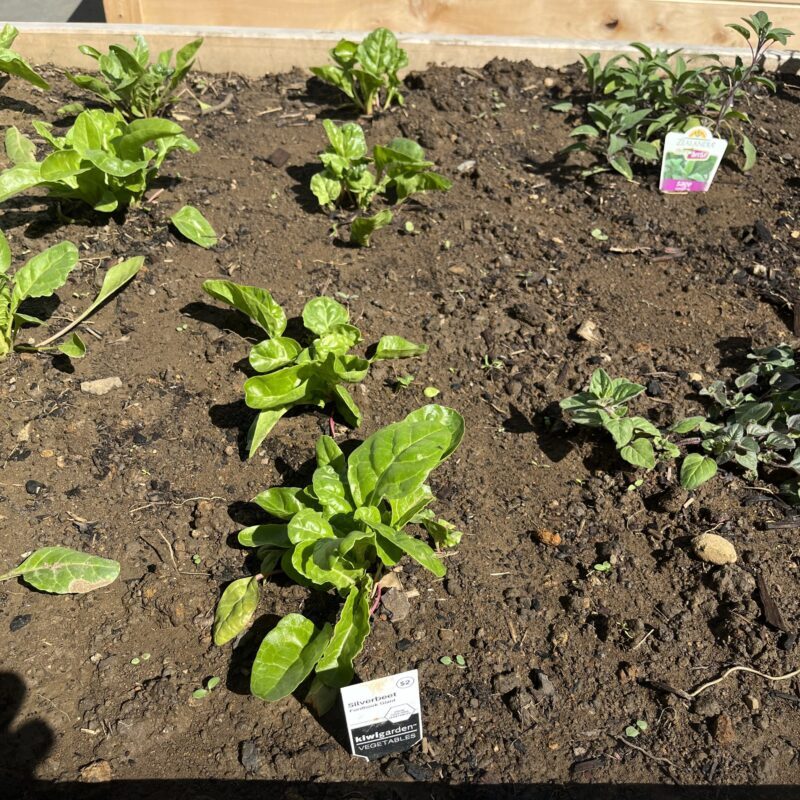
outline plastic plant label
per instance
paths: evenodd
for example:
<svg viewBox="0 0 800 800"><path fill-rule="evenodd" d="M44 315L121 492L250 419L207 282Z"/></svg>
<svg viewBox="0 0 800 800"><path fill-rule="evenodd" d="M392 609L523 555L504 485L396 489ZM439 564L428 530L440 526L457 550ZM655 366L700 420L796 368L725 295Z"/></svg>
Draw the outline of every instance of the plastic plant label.
<svg viewBox="0 0 800 800"><path fill-rule="evenodd" d="M704 192L708 191L727 148L727 140L715 138L709 129L702 126L697 126L684 133L680 132L671 132L666 135L664 144L659 189L667 193Z"/></svg>
<svg viewBox="0 0 800 800"><path fill-rule="evenodd" d="M341 690L342 701L353 755L368 760L373 760L388 754L407 750L422 740L422 722L420 706L418 670L411 670L406 672L346 687Z"/></svg>

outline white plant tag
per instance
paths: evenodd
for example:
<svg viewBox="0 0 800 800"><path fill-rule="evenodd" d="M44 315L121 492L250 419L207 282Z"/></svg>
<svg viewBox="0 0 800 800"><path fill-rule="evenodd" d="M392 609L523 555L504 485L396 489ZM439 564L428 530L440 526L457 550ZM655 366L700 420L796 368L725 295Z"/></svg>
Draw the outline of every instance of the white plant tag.
<svg viewBox="0 0 800 800"><path fill-rule="evenodd" d="M671 132L666 135L663 149L661 173L659 187L661 191L668 193L703 192L708 191L727 148L727 140L715 138L709 129L702 126L697 126L684 133L678 132Z"/></svg>
<svg viewBox="0 0 800 800"><path fill-rule="evenodd" d="M422 740L422 722L420 704L418 670L406 672L346 687L341 690L341 694L350 741L352 755L373 761L389 753L405 751Z"/></svg>

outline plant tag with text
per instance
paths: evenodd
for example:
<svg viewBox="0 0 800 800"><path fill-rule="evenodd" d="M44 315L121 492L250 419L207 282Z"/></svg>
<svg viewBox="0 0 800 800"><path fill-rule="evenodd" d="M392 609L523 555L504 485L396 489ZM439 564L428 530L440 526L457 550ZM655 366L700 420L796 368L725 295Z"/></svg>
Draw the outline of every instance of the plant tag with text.
<svg viewBox="0 0 800 800"><path fill-rule="evenodd" d="M368 760L374 760L390 753L405 751L421 741L423 735L420 704L418 670L411 670L406 672L346 687L341 690L342 701L353 755Z"/></svg>
<svg viewBox="0 0 800 800"><path fill-rule="evenodd" d="M668 193L703 192L708 191L727 148L727 140L715 138L708 128L697 126L684 133L674 131L667 134L665 138L659 187L661 191Z"/></svg>

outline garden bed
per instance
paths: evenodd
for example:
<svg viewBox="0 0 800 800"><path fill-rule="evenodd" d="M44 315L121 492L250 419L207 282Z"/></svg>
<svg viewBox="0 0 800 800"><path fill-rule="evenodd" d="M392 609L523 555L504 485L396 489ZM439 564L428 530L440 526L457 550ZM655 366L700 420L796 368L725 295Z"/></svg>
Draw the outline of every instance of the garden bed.
<svg viewBox="0 0 800 800"><path fill-rule="evenodd" d="M43 356L15 355L0 370L7 421L0 435L0 556L10 569L23 552L52 543L90 549L123 563L120 581L87 596L48 597L12 583L0 584L0 632L6 697L21 702L0 765L10 780L31 770L43 781L75 781L96 761L116 779L195 778L349 782L797 784L798 680L774 684L740 672L689 702L663 688L690 690L736 663L778 676L798 667L797 528L777 525L794 512L765 487L749 485L734 471L704 485L690 501L664 470L643 475L628 470L605 440L558 425L557 401L583 386L598 365L649 386L637 408L663 424L703 408L698 388L740 370L750 349L793 339L792 295L799 255L797 148L800 118L796 83L752 107L760 162L747 176L725 165L708 195L664 196L651 169L633 185L613 173L585 182L552 160L570 133L564 117L548 108L580 87L580 74L496 60L483 69L434 68L408 77L407 106L366 123L369 138L383 142L398 134L418 140L455 187L408 206L365 250L329 238L330 223L307 188L325 139L318 121L336 105L300 72L257 80L207 76L206 102L226 107L202 117L188 97L176 111L201 150L166 162L153 200L121 217L63 221L50 201L28 197L3 204L0 220L17 256L69 238L82 250L76 291L87 294L111 258L146 255L146 269L90 322L89 354L71 367ZM359 440L422 405L427 385L466 418L467 434L458 454L432 478L439 509L466 532L442 582L405 563L403 587L419 592L402 622L379 615L356 668L361 680L418 667L421 679L426 746L370 764L350 759L334 714L320 722L293 698L269 705L248 694L247 666L273 616L302 610L308 591L276 580L265 584L257 624L234 651L211 644L213 610L223 584L241 575L245 556L232 535L254 517L249 501L259 490L309 477L314 441L328 429L328 415L307 409L283 419L250 462L242 459L250 413L240 400L248 325L203 296L201 282L217 276L266 287L293 317L309 297L327 293L346 303L368 342L389 331L431 345L422 359L377 365L355 392L366 422L357 432L337 425L338 440ZM2 90L0 121L30 132L30 123L78 95L51 72L57 91L48 96L13 81ZM222 237L216 249L204 251L168 231L167 218L186 202L200 207ZM738 564L714 568L692 557L690 537L712 529L735 543ZM758 573L789 624L784 632L765 623ZM84 393L80 383L117 375L123 386L101 397ZM212 675L223 682L204 698L192 695ZM73 298L63 289L55 317L71 314ZM623 731L639 719L649 726L634 742ZM588 319L598 327L595 341L575 335ZM410 387L397 389L396 377L414 374ZM459 654L466 668L439 662Z"/></svg>

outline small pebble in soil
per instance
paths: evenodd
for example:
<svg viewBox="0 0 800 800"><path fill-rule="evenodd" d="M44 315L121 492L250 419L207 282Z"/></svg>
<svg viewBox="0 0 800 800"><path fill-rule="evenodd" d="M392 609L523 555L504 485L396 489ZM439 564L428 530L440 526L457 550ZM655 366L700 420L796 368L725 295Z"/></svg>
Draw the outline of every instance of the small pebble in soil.
<svg viewBox="0 0 800 800"><path fill-rule="evenodd" d="M28 480L25 484L25 489L28 494L36 496L42 492L46 488L44 484L35 480Z"/></svg>
<svg viewBox="0 0 800 800"><path fill-rule="evenodd" d="M737 561L737 555L734 546L725 538L716 534L710 533L705 533L695 537L692 541L692 549L694 553L699 559L708 563L719 565L731 564Z"/></svg>
<svg viewBox="0 0 800 800"><path fill-rule="evenodd" d="M723 713L717 716L713 721L711 726L712 734L716 742L723 747L732 744L736 738L736 734L733 722L727 714Z"/></svg>
<svg viewBox="0 0 800 800"><path fill-rule="evenodd" d="M14 617L11 621L9 627L11 632L15 632L26 626L32 619L32 615L28 614L22 614Z"/></svg>
<svg viewBox="0 0 800 800"><path fill-rule="evenodd" d="M381 599L381 603L384 610L391 615L392 622L398 622L407 618L411 612L411 605L404 591L391 589L384 593Z"/></svg>
<svg viewBox="0 0 800 800"><path fill-rule="evenodd" d="M85 381L80 384L80 388L83 393L100 396L104 395L117 388L122 388L123 384L119 377L115 376L114 377Z"/></svg>

